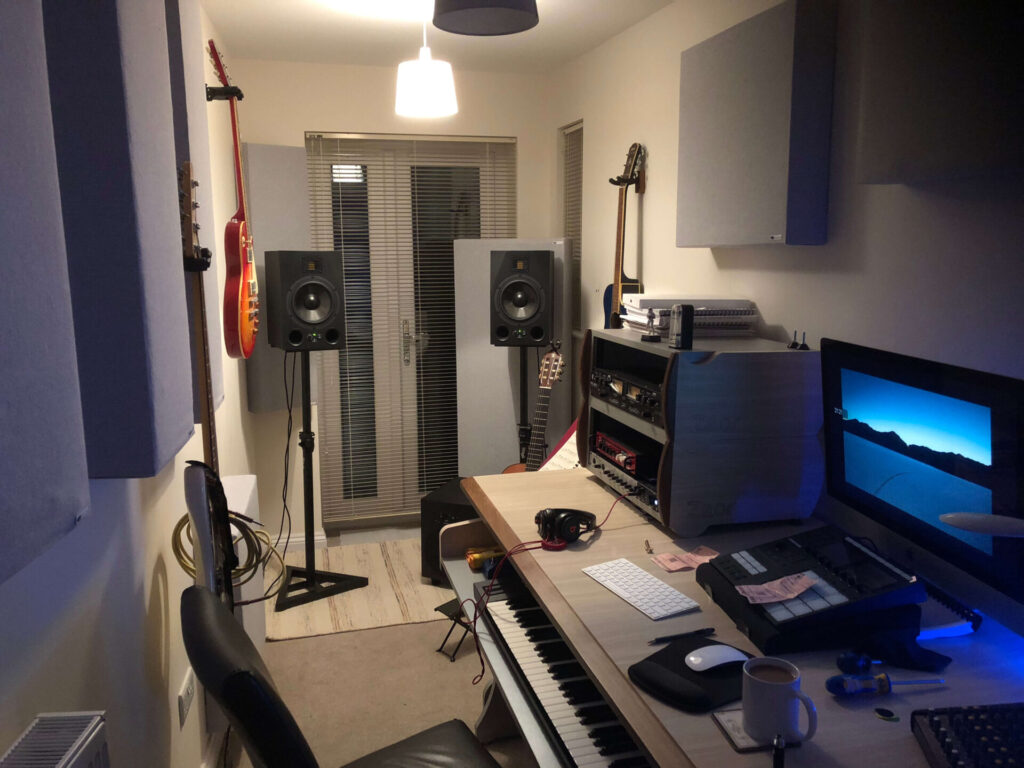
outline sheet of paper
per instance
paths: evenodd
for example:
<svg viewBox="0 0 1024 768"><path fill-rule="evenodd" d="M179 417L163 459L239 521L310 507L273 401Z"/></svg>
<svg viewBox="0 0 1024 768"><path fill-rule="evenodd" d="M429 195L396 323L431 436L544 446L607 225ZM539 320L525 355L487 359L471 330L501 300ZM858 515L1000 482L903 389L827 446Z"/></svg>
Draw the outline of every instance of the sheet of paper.
<svg viewBox="0 0 1024 768"><path fill-rule="evenodd" d="M671 572L689 569L694 569L698 566L718 556L718 552L702 545L689 552L675 553L666 553L654 556L650 559L666 571Z"/></svg>
<svg viewBox="0 0 1024 768"><path fill-rule="evenodd" d="M786 576L776 580L759 585L741 585L736 587L737 591L747 598L748 602L752 604L770 603L790 599L797 596L814 584L818 580L803 573Z"/></svg>
<svg viewBox="0 0 1024 768"><path fill-rule="evenodd" d="M577 449L576 436L576 422L574 421L561 440L558 446L539 468L540 471L570 469L580 466Z"/></svg>

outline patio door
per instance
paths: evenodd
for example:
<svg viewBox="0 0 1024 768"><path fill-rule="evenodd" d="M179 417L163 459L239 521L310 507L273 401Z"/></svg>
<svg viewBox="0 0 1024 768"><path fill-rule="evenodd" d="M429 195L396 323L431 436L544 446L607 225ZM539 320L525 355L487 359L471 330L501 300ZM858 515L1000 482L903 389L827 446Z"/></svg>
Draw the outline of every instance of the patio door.
<svg viewBox="0 0 1024 768"><path fill-rule="evenodd" d="M307 143L314 248L338 251L344 277L345 345L341 351L321 354L318 412L321 500L325 524L418 514L420 497L457 475L456 373L455 369L453 241L458 238L515 236L515 143L508 140L443 140L310 134Z"/></svg>

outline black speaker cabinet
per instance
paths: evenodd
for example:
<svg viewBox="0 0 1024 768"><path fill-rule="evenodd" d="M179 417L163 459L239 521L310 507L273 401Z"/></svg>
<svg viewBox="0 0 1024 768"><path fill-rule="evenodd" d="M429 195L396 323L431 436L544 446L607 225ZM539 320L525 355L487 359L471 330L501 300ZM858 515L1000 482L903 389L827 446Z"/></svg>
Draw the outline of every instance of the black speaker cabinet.
<svg viewBox="0 0 1024 768"><path fill-rule="evenodd" d="M454 478L434 491L421 498L421 568L422 576L430 579L433 584L448 584L448 580L440 564L439 535L441 528L452 523L473 519L477 517L476 511L462 490L460 484L461 478Z"/></svg>
<svg viewBox="0 0 1024 768"><path fill-rule="evenodd" d="M269 345L287 350L332 350L341 348L344 343L344 302L342 253L333 251L267 251L265 255L266 284L265 291L266 322Z"/></svg>
<svg viewBox="0 0 1024 768"><path fill-rule="evenodd" d="M551 339L553 330L553 251L491 251L491 277L490 336L491 344L497 346L546 346Z"/></svg>

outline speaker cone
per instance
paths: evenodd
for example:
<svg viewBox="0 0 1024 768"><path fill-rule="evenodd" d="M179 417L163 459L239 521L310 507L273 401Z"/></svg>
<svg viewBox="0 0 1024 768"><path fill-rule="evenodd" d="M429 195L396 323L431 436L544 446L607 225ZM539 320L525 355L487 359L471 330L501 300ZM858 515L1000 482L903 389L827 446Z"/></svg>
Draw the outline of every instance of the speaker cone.
<svg viewBox="0 0 1024 768"><path fill-rule="evenodd" d="M316 325L325 321L332 313L333 305L331 293L326 286L314 281L310 281L303 284L296 289L293 296L293 311L296 317L309 325Z"/></svg>
<svg viewBox="0 0 1024 768"><path fill-rule="evenodd" d="M521 322L529 319L537 313L540 307L541 297L536 285L521 279L517 278L507 282L500 288L499 303L502 312L510 319Z"/></svg>

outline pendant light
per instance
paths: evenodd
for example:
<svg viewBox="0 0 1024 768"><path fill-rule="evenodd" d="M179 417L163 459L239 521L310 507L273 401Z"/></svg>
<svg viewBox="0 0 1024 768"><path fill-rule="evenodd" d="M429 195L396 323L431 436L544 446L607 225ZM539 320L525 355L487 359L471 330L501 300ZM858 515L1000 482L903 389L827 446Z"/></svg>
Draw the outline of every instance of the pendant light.
<svg viewBox="0 0 1024 768"><path fill-rule="evenodd" d="M488 36L512 34L527 30L537 25L539 19L535 0L435 0L433 22L436 27L445 31L458 34L480 36Z"/></svg>
<svg viewBox="0 0 1024 768"><path fill-rule="evenodd" d="M426 23L423 22L423 45L420 50L418 59L401 62L398 68L396 91L395 112L401 116L419 118L431 118L444 117L456 114L458 109L451 66L449 62L432 59L429 48L426 43Z"/></svg>

